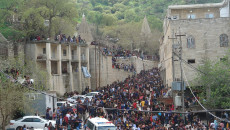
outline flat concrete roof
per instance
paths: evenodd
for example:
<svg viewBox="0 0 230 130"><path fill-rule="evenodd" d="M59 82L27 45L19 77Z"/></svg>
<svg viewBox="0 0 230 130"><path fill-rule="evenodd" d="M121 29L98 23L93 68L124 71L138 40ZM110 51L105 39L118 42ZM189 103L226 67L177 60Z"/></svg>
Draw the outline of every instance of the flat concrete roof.
<svg viewBox="0 0 230 130"><path fill-rule="evenodd" d="M217 8L222 7L227 4L229 0L223 0L223 2L219 3L214 3L200 4L185 5L172 5L168 6L168 9L184 9L199 8L215 8L216 7Z"/></svg>
<svg viewBox="0 0 230 130"><path fill-rule="evenodd" d="M39 41L30 41L26 44L34 44L47 43L56 44L69 45L75 45L85 47L89 46L86 44L88 43L79 43L81 44L74 42L63 42L48 40L41 40Z"/></svg>

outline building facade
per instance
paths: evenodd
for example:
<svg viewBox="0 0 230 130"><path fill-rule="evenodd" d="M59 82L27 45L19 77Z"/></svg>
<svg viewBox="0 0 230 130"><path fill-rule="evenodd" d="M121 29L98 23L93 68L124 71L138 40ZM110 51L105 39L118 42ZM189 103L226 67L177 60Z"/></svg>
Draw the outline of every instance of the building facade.
<svg viewBox="0 0 230 130"><path fill-rule="evenodd" d="M182 46L182 59L190 64L195 67L203 64L204 59L209 59L213 61L221 60L229 49L230 23L230 17L229 0L225 0L221 3L202 4L190 5L173 5L168 7L168 12L164 21L164 35L160 41L160 60L159 67L165 84L171 87L173 81L181 81L181 75L180 62L178 56L178 51L181 44ZM192 81L196 76L197 72L186 65L186 63L183 63L183 69L188 80L188 81ZM178 36L181 35L181 37Z"/></svg>
<svg viewBox="0 0 230 130"><path fill-rule="evenodd" d="M81 92L83 91L85 87L90 85L90 83L87 78L85 78L82 71L82 66L87 67L89 63L89 49L87 44L67 43L63 43L47 41L37 41L35 42L27 43L25 47L25 54L27 59L30 59L36 61L37 65L39 65L41 68L46 69L49 75L50 79L48 79L49 85L50 83L49 89L58 93L62 95L66 92L75 91Z"/></svg>

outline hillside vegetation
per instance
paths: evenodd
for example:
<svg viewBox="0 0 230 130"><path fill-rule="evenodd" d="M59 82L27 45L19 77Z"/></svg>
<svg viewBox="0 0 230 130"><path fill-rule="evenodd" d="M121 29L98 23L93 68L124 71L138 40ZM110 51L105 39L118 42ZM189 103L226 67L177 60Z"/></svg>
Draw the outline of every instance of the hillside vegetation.
<svg viewBox="0 0 230 130"><path fill-rule="evenodd" d="M166 10L169 5L182 4L194 4L207 3L220 2L223 0L47 0L35 0L31 1L25 0L0 0L0 32L7 38L13 40L17 39L20 37L27 37L39 35L44 35L51 38L57 34L64 33L72 36L76 28L77 23L81 22L81 17L84 13L92 28L93 36L97 39L103 39L107 38L112 39L109 42L121 45L125 48L129 48L135 49L139 48L146 53L153 54L157 52L158 40L160 38L162 31L162 23ZM144 40L140 38L141 25L145 16L147 17L152 33L151 39ZM12 19L17 17L20 21L20 24L15 26ZM49 26L44 25L45 20L50 20ZM147 43L144 45L141 43Z"/></svg>
<svg viewBox="0 0 230 130"><path fill-rule="evenodd" d="M86 15L88 22L93 24L97 27L95 33L101 35L105 37L109 37L113 39L120 39L117 41L111 41L123 46L124 48L128 48L139 49L144 52L149 54L153 54L157 53L158 48L159 44L158 41L162 33L162 23L168 6L178 4L196 4L207 3L220 2L223 0L77 0L77 8L80 17L83 13ZM140 38L141 25L145 16L147 17L149 25L152 31L152 35L151 39L144 39L144 41Z"/></svg>

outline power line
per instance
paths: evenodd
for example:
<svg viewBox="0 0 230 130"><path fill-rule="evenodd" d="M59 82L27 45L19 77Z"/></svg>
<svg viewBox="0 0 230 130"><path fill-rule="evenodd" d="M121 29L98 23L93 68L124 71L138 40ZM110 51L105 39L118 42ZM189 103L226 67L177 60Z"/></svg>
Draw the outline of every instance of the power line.
<svg viewBox="0 0 230 130"><path fill-rule="evenodd" d="M195 95L191 88L186 76L184 71L183 70L183 74L187 82L189 88L192 94L195 99L204 110L214 117L222 121L227 121L229 124L230 122L227 118L226 120L222 118L218 117L212 113L208 111L209 110L205 108L200 102Z"/></svg>
<svg viewBox="0 0 230 130"><path fill-rule="evenodd" d="M172 57L169 58L162 61L160 62L164 62L168 60L172 59Z"/></svg>
<svg viewBox="0 0 230 130"><path fill-rule="evenodd" d="M184 70L183 73L183 74L187 82L188 86L190 90L190 91L195 99L204 110L214 117L220 120L229 122L230 124L230 121L228 120L223 119L219 117L218 117L212 113L202 105L195 95L191 88L186 76ZM181 59L185 64L186 62L186 66L187 65L191 68L205 75L209 75L204 72L195 67L187 62L183 59ZM172 52L176 54L177 57L178 55L174 52ZM183 67L181 68L183 69Z"/></svg>

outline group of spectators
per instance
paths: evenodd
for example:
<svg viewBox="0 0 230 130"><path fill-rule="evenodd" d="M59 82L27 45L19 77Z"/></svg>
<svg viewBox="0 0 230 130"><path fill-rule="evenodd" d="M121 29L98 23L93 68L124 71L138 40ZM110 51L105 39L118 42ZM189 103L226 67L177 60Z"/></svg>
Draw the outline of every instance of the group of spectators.
<svg viewBox="0 0 230 130"><path fill-rule="evenodd" d="M54 40L59 42L60 43L86 43L85 39L82 39L80 35L76 36L78 37L74 36L73 37L69 36L68 37L64 34L58 34L60 35L56 35L54 39ZM35 36L36 37L32 36L30 37L30 41L35 41L46 40L50 40L48 37L47 39L44 35L40 36L39 35Z"/></svg>
<svg viewBox="0 0 230 130"><path fill-rule="evenodd" d="M119 70L122 69L125 71L135 72L136 70L133 64L128 64L128 65L123 63L119 63L115 62L118 60L116 58L112 57L112 68L119 69Z"/></svg>
<svg viewBox="0 0 230 130"><path fill-rule="evenodd" d="M24 75L23 79L21 76L20 78L20 72L17 68L16 70L13 66L13 68L7 68L4 72L6 75L7 73L7 78L11 80L13 82L19 82L21 84L27 85L35 83L33 82L35 81L28 76L29 75Z"/></svg>
<svg viewBox="0 0 230 130"><path fill-rule="evenodd" d="M80 35L77 36L79 37L73 36L74 37L68 36L68 37L64 34L59 34L58 36L57 34L54 40L59 42L62 43L86 43L85 39L82 39Z"/></svg>
<svg viewBox="0 0 230 130"><path fill-rule="evenodd" d="M193 113L188 110L186 114L175 113L173 104L165 104L164 102L160 102L158 99L167 94L167 90L164 86L160 77L159 71L156 67L152 69L147 71L142 71L138 74L134 76L128 78L123 81L119 82L115 82L107 86L101 87L97 90L101 94L95 95L90 101L87 97L83 103L80 99L77 99L78 103L76 110L80 116L77 120L83 119L82 122L82 128L86 128L83 122L86 123L87 118L98 117L102 117L106 118L111 121L115 124L118 130L162 130L171 129L175 130L180 129L184 130L187 129L201 130L210 129L216 129L221 130L228 127L227 123L219 122L213 118L210 121L208 125L205 125L197 114ZM89 89L86 89L84 93L89 92ZM87 112L89 115L85 116ZM72 95L73 93L69 93Z"/></svg>

